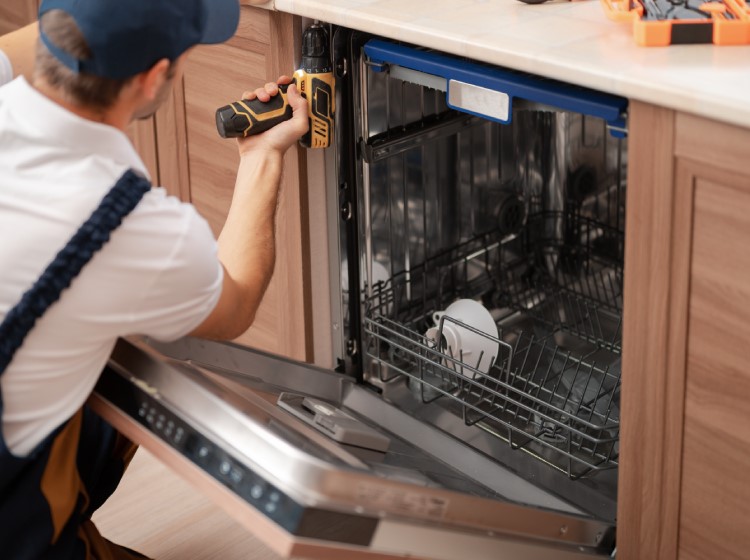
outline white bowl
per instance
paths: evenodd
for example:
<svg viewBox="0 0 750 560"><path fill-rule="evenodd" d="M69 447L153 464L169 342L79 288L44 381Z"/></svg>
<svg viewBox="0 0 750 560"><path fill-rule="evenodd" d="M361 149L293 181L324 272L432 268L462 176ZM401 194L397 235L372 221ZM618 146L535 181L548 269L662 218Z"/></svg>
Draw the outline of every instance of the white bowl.
<svg viewBox="0 0 750 560"><path fill-rule="evenodd" d="M434 326L427 330L425 337L431 344L455 360L443 360L446 366L464 375L471 376L474 372L464 368L462 364L473 368L482 373L488 373L498 356L499 347L497 326L491 314L483 305L472 299L461 299L451 304L446 310L433 313Z"/></svg>

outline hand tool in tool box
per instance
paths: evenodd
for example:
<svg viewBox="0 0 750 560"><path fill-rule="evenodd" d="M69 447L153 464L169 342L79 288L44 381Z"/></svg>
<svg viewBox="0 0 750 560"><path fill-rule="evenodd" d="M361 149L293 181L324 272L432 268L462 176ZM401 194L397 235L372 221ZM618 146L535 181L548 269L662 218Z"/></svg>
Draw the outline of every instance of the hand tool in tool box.
<svg viewBox="0 0 750 560"><path fill-rule="evenodd" d="M293 74L293 80L300 92L308 101L309 130L300 140L301 145L310 148L324 148L330 146L332 141L335 106L333 67L331 61L328 33L322 25L316 23L306 29L303 35L301 67ZM225 138L245 137L263 132L292 117L292 110L286 95L288 84L279 85L279 93L265 103L257 99L237 101L216 110L216 123L219 134Z"/></svg>
<svg viewBox="0 0 750 560"><path fill-rule="evenodd" d="M716 45L735 45L750 44L750 1L742 0L601 0L605 12L609 18L615 21L632 22L636 44L643 46L663 46L678 44L712 43Z"/></svg>

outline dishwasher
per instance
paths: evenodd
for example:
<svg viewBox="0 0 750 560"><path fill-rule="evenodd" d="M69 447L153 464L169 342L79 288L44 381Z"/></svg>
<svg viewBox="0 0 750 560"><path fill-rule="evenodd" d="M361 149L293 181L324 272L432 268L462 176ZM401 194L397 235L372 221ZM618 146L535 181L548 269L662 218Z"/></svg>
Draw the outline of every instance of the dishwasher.
<svg viewBox="0 0 750 560"><path fill-rule="evenodd" d="M120 341L96 389L93 403L107 403L149 438L232 498L227 509L283 556L327 559L394 558L505 560L606 558L615 557L627 135L627 99L341 28L329 29L337 74L335 147L327 157L331 285L334 370L291 361L236 345L188 338L169 343L138 339ZM489 331L447 313L452 303L469 300L492 319ZM450 333L458 330L485 344L479 354L452 347Z"/></svg>

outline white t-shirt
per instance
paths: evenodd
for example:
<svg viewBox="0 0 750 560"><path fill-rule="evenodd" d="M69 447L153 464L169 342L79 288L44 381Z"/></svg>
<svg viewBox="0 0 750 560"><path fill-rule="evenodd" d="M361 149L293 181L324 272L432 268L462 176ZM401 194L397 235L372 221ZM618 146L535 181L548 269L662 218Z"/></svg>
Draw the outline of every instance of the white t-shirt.
<svg viewBox="0 0 750 560"><path fill-rule="evenodd" d="M0 49L0 86L11 81L13 75L12 71L12 67L10 61L5 53Z"/></svg>
<svg viewBox="0 0 750 560"><path fill-rule="evenodd" d="M4 405L2 429L10 450L17 454L26 454L69 417L86 401L118 337L141 333L162 340L176 339L192 331L208 316L220 297L224 272L218 260L216 241L206 221L191 206L171 197L160 187L149 192L47 313L38 321L0 380ZM125 134L114 128L77 117L41 94L20 77L0 89L0 320L14 306L128 168L147 176L145 167Z"/></svg>

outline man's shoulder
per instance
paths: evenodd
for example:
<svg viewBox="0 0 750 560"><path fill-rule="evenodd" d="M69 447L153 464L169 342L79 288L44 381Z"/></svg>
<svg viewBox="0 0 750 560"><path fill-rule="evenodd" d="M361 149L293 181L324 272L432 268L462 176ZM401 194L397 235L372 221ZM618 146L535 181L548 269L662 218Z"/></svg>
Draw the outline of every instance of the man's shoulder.
<svg viewBox="0 0 750 560"><path fill-rule="evenodd" d="M171 195L162 187L153 187L144 197L132 213L124 222L122 228L127 238L141 250L157 258L161 255L180 252L186 256L191 254L199 258L202 253L209 253L214 259L216 240L206 220L200 215L192 204L182 201Z"/></svg>
<svg viewBox="0 0 750 560"><path fill-rule="evenodd" d="M14 100L18 98L20 94L19 90L20 90L23 84L21 84L22 78L18 78L10 80L3 80L2 60L0 58L0 106L12 104Z"/></svg>
<svg viewBox="0 0 750 560"><path fill-rule="evenodd" d="M16 103L28 101L31 87L27 80L22 76L7 76L4 82L2 74L0 76L0 101L8 103ZM2 60L0 56L0 67L2 67ZM0 75L4 70L0 68Z"/></svg>
<svg viewBox="0 0 750 560"><path fill-rule="evenodd" d="M181 200L174 196L169 194L165 188L158 186L154 186L145 195L132 214L139 220L159 221L161 226L185 227L187 222L202 219L192 204Z"/></svg>

